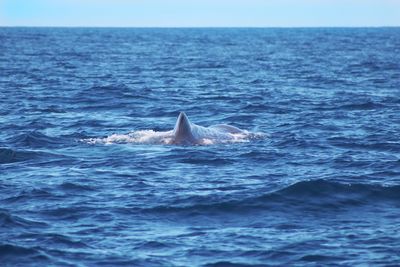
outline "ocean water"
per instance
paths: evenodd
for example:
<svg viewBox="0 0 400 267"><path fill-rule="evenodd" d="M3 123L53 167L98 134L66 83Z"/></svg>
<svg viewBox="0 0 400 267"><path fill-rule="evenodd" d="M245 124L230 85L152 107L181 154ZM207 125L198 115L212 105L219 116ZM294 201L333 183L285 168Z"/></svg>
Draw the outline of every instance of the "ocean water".
<svg viewBox="0 0 400 267"><path fill-rule="evenodd" d="M33 28L0 28L0 266L339 266L399 266L400 257L400 28L224 29ZM247 139L240 142L190 146L154 144L128 139L136 133L150 133L171 130L180 111L184 111L194 123L204 126L225 123L251 132L263 134L263 138Z"/></svg>

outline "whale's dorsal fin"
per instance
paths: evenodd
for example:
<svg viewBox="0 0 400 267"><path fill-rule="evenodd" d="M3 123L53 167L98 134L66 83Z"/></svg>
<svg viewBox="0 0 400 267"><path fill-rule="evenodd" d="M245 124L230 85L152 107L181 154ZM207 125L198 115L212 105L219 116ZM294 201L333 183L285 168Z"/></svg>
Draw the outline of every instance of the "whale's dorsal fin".
<svg viewBox="0 0 400 267"><path fill-rule="evenodd" d="M174 130L175 141L178 142L190 142L195 139L192 133L192 129L191 124L188 118L184 112L180 112L179 116L175 125Z"/></svg>

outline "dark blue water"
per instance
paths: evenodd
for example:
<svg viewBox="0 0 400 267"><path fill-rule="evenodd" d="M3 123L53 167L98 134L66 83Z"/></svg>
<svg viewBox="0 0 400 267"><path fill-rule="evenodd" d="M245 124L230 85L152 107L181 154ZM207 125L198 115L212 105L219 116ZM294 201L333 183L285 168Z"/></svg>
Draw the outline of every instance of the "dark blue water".
<svg viewBox="0 0 400 267"><path fill-rule="evenodd" d="M264 266L271 265L352 266L356 265L397 266L400 261L400 28L349 29L137 29L0 28L0 266ZM132 143L91 143L86 140L141 130L171 130L180 111L185 111L193 122L204 126L223 123L251 131L266 133L266 138L237 143L196 146L155 145Z"/></svg>

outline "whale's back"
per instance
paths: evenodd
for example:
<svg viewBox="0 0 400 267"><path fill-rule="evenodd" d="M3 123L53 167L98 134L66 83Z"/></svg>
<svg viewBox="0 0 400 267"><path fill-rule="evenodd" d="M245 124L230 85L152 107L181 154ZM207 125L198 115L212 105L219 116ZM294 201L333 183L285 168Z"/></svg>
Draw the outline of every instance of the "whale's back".
<svg viewBox="0 0 400 267"><path fill-rule="evenodd" d="M113 134L105 138L91 138L84 140L89 143L103 143L107 144L114 143L129 143L152 144L185 145L207 145L223 143L230 143L245 142L254 139L262 138L265 135L261 133L254 133L246 131L230 125L222 124L213 125L208 127L204 127L190 122L187 116L184 112L181 112L178 117L174 129L169 131L164 131L142 130L130 132L129 134Z"/></svg>

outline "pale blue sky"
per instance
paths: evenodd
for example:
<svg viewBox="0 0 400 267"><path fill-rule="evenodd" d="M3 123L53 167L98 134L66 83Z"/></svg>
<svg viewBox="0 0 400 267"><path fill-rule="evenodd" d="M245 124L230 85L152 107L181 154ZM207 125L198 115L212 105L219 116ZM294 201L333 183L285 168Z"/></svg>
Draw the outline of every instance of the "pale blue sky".
<svg viewBox="0 0 400 267"><path fill-rule="evenodd" d="M316 26L400 26L400 0L245 0L0 0L0 26L113 26L136 27L213 27L235 26L250 27L293 27Z"/></svg>

